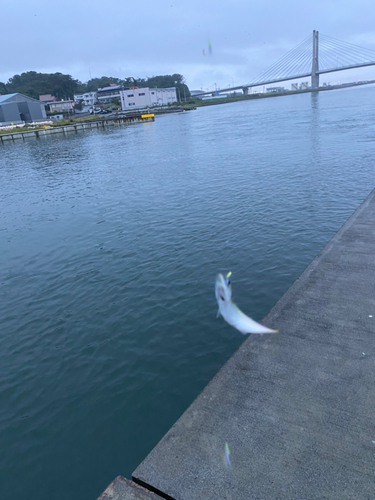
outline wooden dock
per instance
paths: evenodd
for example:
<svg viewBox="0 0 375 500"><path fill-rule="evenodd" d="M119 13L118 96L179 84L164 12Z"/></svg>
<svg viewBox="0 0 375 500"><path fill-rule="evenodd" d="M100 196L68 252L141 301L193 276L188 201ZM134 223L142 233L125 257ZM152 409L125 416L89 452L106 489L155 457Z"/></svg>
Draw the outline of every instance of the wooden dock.
<svg viewBox="0 0 375 500"><path fill-rule="evenodd" d="M65 133L76 133L83 130L105 128L109 126L113 126L127 124L142 123L154 121L154 114L142 114L138 113L124 116L118 116L72 123L67 125L35 130L20 131L2 135L0 133L0 142L23 140L31 138L40 138L54 134Z"/></svg>

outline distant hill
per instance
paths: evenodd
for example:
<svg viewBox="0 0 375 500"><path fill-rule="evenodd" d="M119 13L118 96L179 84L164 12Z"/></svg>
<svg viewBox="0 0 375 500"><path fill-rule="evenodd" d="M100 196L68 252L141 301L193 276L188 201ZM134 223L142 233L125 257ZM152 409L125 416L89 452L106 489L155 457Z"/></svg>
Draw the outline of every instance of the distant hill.
<svg viewBox="0 0 375 500"><path fill-rule="evenodd" d="M154 76L145 78L138 78L128 77L124 79L103 76L99 78L93 78L84 84L70 75L59 73L47 74L49 73L38 73L34 71L28 71L19 75L15 75L5 83L0 82L0 94L15 93L21 93L37 99L44 94L52 94L58 99L65 99L72 98L75 93L91 91L107 86L112 83L123 85L126 87L136 86L141 87L151 87L164 88L176 86L179 90L181 97L190 97L190 91L184 81L184 77L180 74Z"/></svg>

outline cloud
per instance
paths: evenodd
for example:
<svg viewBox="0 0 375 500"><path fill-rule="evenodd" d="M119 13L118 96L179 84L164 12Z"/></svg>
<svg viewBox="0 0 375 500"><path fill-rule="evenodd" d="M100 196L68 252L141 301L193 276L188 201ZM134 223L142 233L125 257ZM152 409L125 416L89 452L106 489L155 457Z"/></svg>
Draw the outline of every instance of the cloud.
<svg viewBox="0 0 375 500"><path fill-rule="evenodd" d="M48 0L2 0L2 14L0 20L0 31L7 48L2 51L0 81L5 81L15 74L32 70L43 72L61 71L86 82L92 76L141 77L172 73L183 73L190 88L211 87L215 84L225 88L233 80L237 85L251 80L316 29L330 36L375 49L375 39L372 33L372 16L366 14L372 12L373 6L369 0L360 0L355 3L343 0L338 8L337 2L317 0L306 15L306 4L298 0L291 0L287 3L268 0L256 3L240 0L230 2L195 0L184 3L169 0L134 2L116 0L106 3L101 0L61 0L57 6ZM208 41L212 42L212 56L208 56Z"/></svg>

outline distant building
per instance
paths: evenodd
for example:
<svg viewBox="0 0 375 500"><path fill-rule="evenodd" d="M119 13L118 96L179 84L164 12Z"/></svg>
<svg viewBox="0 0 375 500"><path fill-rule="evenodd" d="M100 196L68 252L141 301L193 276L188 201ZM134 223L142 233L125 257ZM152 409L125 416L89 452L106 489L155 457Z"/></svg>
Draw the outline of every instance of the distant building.
<svg viewBox="0 0 375 500"><path fill-rule="evenodd" d="M47 94L43 95L39 95L39 101L43 103L43 104L47 104L56 100L55 96L53 96L50 94Z"/></svg>
<svg viewBox="0 0 375 500"><path fill-rule="evenodd" d="M280 86L276 87L270 87L266 89L268 93L269 92L281 92L285 91L285 88Z"/></svg>
<svg viewBox="0 0 375 500"><path fill-rule="evenodd" d="M97 101L102 104L103 103L107 103L112 101L113 100L111 99L120 98L120 92L126 89L125 88L124 86L120 85L111 84L110 86L102 88L97 90Z"/></svg>
<svg viewBox="0 0 375 500"><path fill-rule="evenodd" d="M92 92L88 92L79 94L74 94L74 102L78 104L81 100L83 105L88 106L93 106L96 104L97 100L97 92L95 91L90 91Z"/></svg>
<svg viewBox="0 0 375 500"><path fill-rule="evenodd" d="M137 108L143 108L147 107L167 105L177 101L176 88L172 87L173 88L137 88L120 91L122 110L127 110Z"/></svg>
<svg viewBox="0 0 375 500"><path fill-rule="evenodd" d="M50 111L53 112L68 112L73 111L74 107L74 101L72 100L64 100L60 101L56 101L49 103Z"/></svg>
<svg viewBox="0 0 375 500"><path fill-rule="evenodd" d="M46 119L46 112L43 104L37 100L19 93L0 95L0 123L3 125L12 123L16 124L24 122L31 122Z"/></svg>
<svg viewBox="0 0 375 500"><path fill-rule="evenodd" d="M223 93L220 94L220 93L217 92L210 95L208 95L202 96L202 100L218 99L225 98L229 97L230 95L231 94Z"/></svg>

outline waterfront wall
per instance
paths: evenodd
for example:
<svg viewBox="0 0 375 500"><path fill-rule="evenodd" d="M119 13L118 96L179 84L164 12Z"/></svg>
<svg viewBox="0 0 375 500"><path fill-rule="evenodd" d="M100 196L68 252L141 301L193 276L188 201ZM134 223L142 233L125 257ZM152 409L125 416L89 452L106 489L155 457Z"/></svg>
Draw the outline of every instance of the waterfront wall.
<svg viewBox="0 0 375 500"><path fill-rule="evenodd" d="M373 218L375 207L375 189L342 227L268 314L264 321L265 325L280 328L280 335L249 337L133 473L132 481L144 488L137 496L133 496L134 488L121 478L122 493L115 498L119 500L162 498L172 500L260 499L271 500L282 498L291 500L324 498L357 499L374 498L373 472L375 464L375 374L373 361L375 352L374 329L375 306L373 276L375 268L373 253L375 242L375 229ZM107 491L118 487L119 477Z"/></svg>
<svg viewBox="0 0 375 500"><path fill-rule="evenodd" d="M7 141L24 140L30 138L38 138L54 134L75 132L76 134L79 130L104 128L108 126L136 123L141 123L154 121L154 114L146 114L142 115L124 117L109 118L78 123L74 123L64 126L35 130L29 130L22 132L18 132L2 135L0 135L0 144Z"/></svg>

